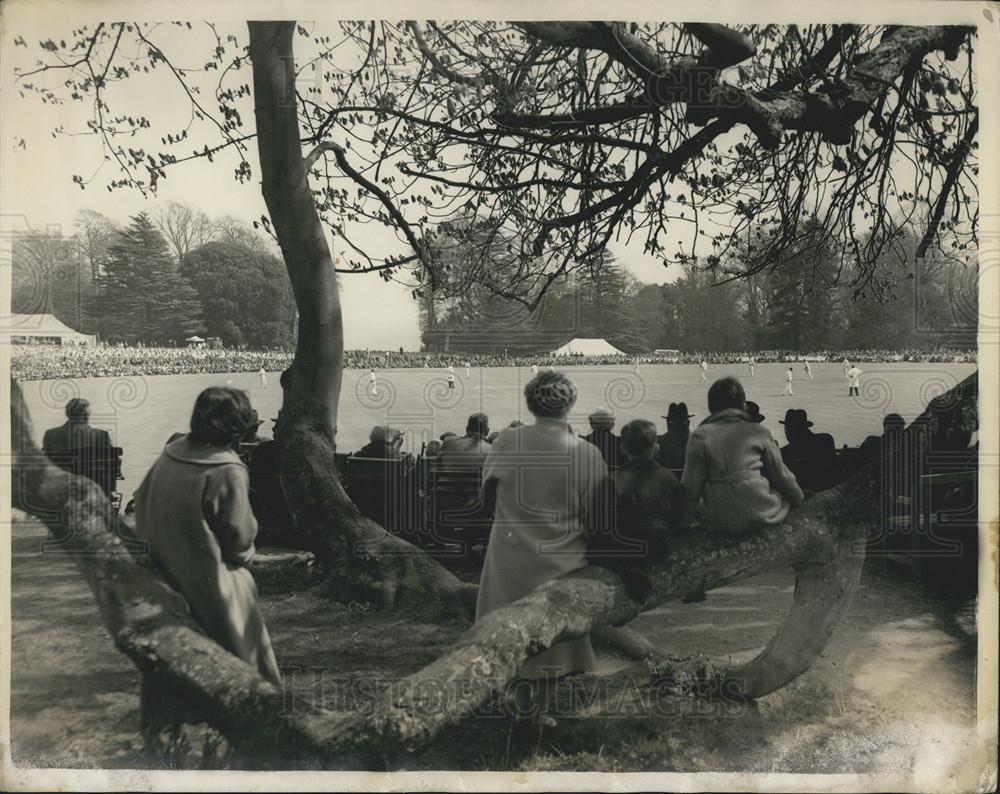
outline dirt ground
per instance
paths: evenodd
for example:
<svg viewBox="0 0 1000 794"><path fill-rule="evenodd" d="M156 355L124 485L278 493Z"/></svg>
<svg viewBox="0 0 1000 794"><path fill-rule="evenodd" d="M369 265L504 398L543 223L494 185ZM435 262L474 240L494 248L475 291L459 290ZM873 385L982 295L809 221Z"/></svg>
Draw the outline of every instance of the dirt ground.
<svg viewBox="0 0 1000 794"><path fill-rule="evenodd" d="M849 611L817 665L787 688L745 707L670 700L646 715L623 716L623 690L607 691L544 735L533 757L513 750L507 719L489 711L450 731L419 757L391 760L394 768L644 771L879 772L905 773L915 780L940 778L970 742L974 728L975 604L946 604L876 562L869 565ZM13 530L11 748L17 766L124 768L226 766L232 761L201 751L206 732L188 734L172 756L149 754L138 733L138 674L104 631L92 596L70 559L41 551L45 532L35 523L15 523ZM263 593L262 606L286 680L289 708L313 699L344 712L370 702L381 687L428 664L460 634L464 626L428 624L373 612L362 606L331 604L315 589ZM723 662L750 656L766 642L790 605L793 581L790 573L775 572L710 592L705 603L668 605L646 613L633 624L671 656L709 655ZM612 674L628 665L606 650L600 652L601 674Z"/></svg>

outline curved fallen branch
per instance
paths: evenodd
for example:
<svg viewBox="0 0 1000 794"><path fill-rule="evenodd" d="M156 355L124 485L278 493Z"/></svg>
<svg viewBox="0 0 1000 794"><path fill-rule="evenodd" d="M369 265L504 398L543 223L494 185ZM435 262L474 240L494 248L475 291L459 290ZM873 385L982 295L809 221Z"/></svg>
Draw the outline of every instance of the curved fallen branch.
<svg viewBox="0 0 1000 794"><path fill-rule="evenodd" d="M863 543L871 526L880 520L878 465L868 465L841 486L812 498L782 525L749 536L695 535L674 544L666 561L646 572L649 595L640 603L630 596L620 576L606 569L590 567L543 585L519 601L490 613L470 628L448 653L385 691L371 712L343 715L317 709L286 714L280 691L200 632L179 597L150 568L135 561L115 534L113 515L102 492L94 484L56 469L33 445L29 420L18 387L12 384L13 504L42 518L55 533L62 527L61 515L74 517L65 545L92 588L106 626L119 647L145 675L167 682L230 738L278 755L287 765L290 752L325 765L368 768L381 765L388 753L421 748L448 726L459 722L504 688L522 662L556 642L586 633L603 624L622 625L643 611L697 589L711 589L784 564L796 568L797 582L791 613L764 650L753 661L725 674L726 694L757 698L786 684L807 669L823 649L858 580L863 560ZM975 374L936 400L906 432L919 432L931 421L976 429L978 380Z"/></svg>

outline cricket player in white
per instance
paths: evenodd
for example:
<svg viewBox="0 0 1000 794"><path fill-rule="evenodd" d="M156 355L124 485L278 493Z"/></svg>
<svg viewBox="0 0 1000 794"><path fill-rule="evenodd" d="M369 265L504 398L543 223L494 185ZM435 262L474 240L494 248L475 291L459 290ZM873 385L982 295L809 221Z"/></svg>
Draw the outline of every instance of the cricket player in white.
<svg viewBox="0 0 1000 794"><path fill-rule="evenodd" d="M466 379L470 379L471 377L470 364L467 360L464 364L465 375Z"/></svg>
<svg viewBox="0 0 1000 794"><path fill-rule="evenodd" d="M750 357L748 363L749 370L749 374L751 377L755 377L755 364L756 362L754 357Z"/></svg>
<svg viewBox="0 0 1000 794"><path fill-rule="evenodd" d="M813 375L811 371L810 363L806 360L803 361L804 367L805 375L811 379L813 379Z"/></svg>
<svg viewBox="0 0 1000 794"><path fill-rule="evenodd" d="M538 366L534 363L531 368L531 371L533 376L538 374Z"/></svg>
<svg viewBox="0 0 1000 794"><path fill-rule="evenodd" d="M266 372L265 368L262 366L259 371L260 384L262 389L268 389L268 384Z"/></svg>
<svg viewBox="0 0 1000 794"><path fill-rule="evenodd" d="M700 364L701 373L700 378L700 382L707 382L707 362L703 359Z"/></svg>
<svg viewBox="0 0 1000 794"><path fill-rule="evenodd" d="M785 388L782 396L794 396L794 392L792 386L794 376L793 373L793 367L789 367L785 375Z"/></svg>
<svg viewBox="0 0 1000 794"><path fill-rule="evenodd" d="M370 380L369 391L372 396L378 396L377 383L377 377L374 369L372 368L370 371L369 382Z"/></svg>
<svg viewBox="0 0 1000 794"><path fill-rule="evenodd" d="M849 396L860 396L860 376L864 373L856 366L851 366L847 373L847 375L849 382Z"/></svg>
<svg viewBox="0 0 1000 794"><path fill-rule="evenodd" d="M843 369L845 378L849 377L848 376L848 372L851 367L851 364L846 357L843 361Z"/></svg>
<svg viewBox="0 0 1000 794"><path fill-rule="evenodd" d="M448 385L448 390L454 390L455 388L456 377L451 367L449 367L449 373L447 377Z"/></svg>

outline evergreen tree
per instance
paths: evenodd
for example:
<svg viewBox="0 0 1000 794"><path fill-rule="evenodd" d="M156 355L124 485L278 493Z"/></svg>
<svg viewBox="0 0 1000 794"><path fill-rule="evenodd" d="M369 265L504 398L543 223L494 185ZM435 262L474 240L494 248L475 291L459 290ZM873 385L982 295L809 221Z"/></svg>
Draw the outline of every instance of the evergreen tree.
<svg viewBox="0 0 1000 794"><path fill-rule="evenodd" d="M294 340L291 331L291 319L294 314L294 300L282 262L269 253L252 250L240 243L220 242L203 244L187 254L180 273L188 279L198 294L204 314L204 334L221 338L225 344L232 346L246 345L254 348L290 346Z"/></svg>
<svg viewBox="0 0 1000 794"><path fill-rule="evenodd" d="M140 213L132 218L108 252L107 262L99 279L99 292L94 310L98 331L106 338L138 341L149 344L177 342L201 329L201 309L198 295L174 264L167 244L146 213Z"/></svg>

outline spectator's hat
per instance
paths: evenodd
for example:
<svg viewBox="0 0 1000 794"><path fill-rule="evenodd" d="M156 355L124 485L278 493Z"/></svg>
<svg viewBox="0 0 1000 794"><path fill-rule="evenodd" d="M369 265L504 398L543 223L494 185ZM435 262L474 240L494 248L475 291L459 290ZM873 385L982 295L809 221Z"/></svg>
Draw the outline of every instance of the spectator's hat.
<svg viewBox="0 0 1000 794"><path fill-rule="evenodd" d="M760 412L759 406L756 402L748 401L746 402L747 412L753 422L760 423L764 421L765 417Z"/></svg>
<svg viewBox="0 0 1000 794"><path fill-rule="evenodd" d="M809 427L813 426L813 422L808 419L806 409L787 409L785 419L778 422L781 424L792 426Z"/></svg>
<svg viewBox="0 0 1000 794"><path fill-rule="evenodd" d="M612 411L604 407L598 407L592 412L588 418L589 422L592 427L597 427L609 429L613 428L615 423L615 417Z"/></svg>
<svg viewBox="0 0 1000 794"><path fill-rule="evenodd" d="M440 442L445 442L448 438L457 437L456 433L449 431L447 431L442 433L439 437Z"/></svg>
<svg viewBox="0 0 1000 794"><path fill-rule="evenodd" d="M687 406L683 401L678 403L670 403L669 405L667 414L661 417L671 421L685 421L693 416L693 414L689 414Z"/></svg>

